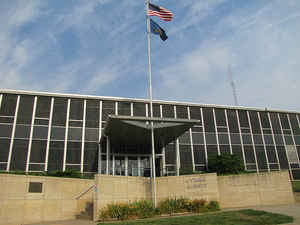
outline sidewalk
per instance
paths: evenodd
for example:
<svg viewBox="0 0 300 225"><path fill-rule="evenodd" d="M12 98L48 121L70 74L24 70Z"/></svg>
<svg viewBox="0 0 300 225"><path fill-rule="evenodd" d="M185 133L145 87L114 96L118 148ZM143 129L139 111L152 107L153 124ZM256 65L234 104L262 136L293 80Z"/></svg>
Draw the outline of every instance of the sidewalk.
<svg viewBox="0 0 300 225"><path fill-rule="evenodd" d="M267 211L269 212L282 214L287 215L294 217L294 223L286 224L287 225L300 225L300 204L298 201L296 204L284 205L269 206L265 206L247 207L247 208L251 209ZM47 222L31 224L32 225L95 225L98 223L96 222L85 220L69 220L65 221ZM229 209L232 210L240 210L238 209ZM245 208L244 208L242 209L247 209Z"/></svg>

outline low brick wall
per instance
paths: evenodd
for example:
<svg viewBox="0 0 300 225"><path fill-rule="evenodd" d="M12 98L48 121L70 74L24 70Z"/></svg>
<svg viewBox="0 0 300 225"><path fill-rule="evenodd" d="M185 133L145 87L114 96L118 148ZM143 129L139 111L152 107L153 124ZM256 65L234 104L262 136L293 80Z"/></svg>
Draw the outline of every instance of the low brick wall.
<svg viewBox="0 0 300 225"><path fill-rule="evenodd" d="M219 195L218 191L217 178L216 174L212 173L211 174L195 175L176 176L166 177L161 177L157 178L157 197L158 201L160 201L169 198L179 198L181 197L191 199L204 199L208 201L215 200L219 200Z"/></svg>
<svg viewBox="0 0 300 225"><path fill-rule="evenodd" d="M220 204L222 208L245 207L249 206L266 205L291 204L295 202L294 198L291 184L289 180L289 176L288 171L282 171L278 172L265 173L255 174L257 173L229 176L218 176L218 186L220 198Z"/></svg>
<svg viewBox="0 0 300 225"><path fill-rule="evenodd" d="M0 174L0 225L16 225L34 223L38 222L71 219L75 218L93 204L93 188L89 189L94 185L94 180L79 179L61 178L36 176L32 176L4 174ZM35 182L42 183L42 193L29 193L29 182Z"/></svg>
<svg viewBox="0 0 300 225"><path fill-rule="evenodd" d="M157 197L158 201L169 198L178 198L182 197L190 199L204 199L208 201L215 200L219 201L222 208L246 207L250 206L267 205L290 204L295 202L289 177L288 171L275 172L255 174L248 174L229 176L217 176L213 173L209 174L163 177L157 178ZM98 219L100 209L111 203L116 203L127 202L144 199L153 199L151 178L115 176L109 176L97 175L95 182L97 189L94 201L94 220Z"/></svg>

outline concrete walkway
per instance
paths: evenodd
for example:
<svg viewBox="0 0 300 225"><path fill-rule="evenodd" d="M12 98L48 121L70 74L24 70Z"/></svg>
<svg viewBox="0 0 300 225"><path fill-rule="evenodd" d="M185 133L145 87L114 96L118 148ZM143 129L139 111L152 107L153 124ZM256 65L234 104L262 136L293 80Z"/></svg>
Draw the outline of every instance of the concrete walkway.
<svg viewBox="0 0 300 225"><path fill-rule="evenodd" d="M287 215L294 217L294 223L286 224L287 225L300 225L300 204L298 201L296 204L284 205L269 206L265 206L249 207L250 209L261 210L269 212L282 214ZM86 220L68 220L66 221L47 222L31 224L34 225L95 225L99 223L95 222ZM232 210L240 210L238 209L229 209Z"/></svg>

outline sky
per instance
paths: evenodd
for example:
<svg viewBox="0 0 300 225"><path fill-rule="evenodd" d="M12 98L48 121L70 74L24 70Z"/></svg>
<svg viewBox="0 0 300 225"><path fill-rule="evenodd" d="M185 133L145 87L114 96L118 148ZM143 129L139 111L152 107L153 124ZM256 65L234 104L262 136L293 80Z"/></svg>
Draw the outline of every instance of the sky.
<svg viewBox="0 0 300 225"><path fill-rule="evenodd" d="M300 88L300 0L151 0L154 4L165 7L173 12L175 18L170 22L165 22L156 17L152 17L166 32L169 38L164 42L156 35L151 35L151 48L153 99L223 105L234 105L233 91L230 84L229 69L235 83L238 102L240 106L299 111ZM0 0L0 89L8 89L104 96L139 98L149 98L147 38L145 0Z"/></svg>

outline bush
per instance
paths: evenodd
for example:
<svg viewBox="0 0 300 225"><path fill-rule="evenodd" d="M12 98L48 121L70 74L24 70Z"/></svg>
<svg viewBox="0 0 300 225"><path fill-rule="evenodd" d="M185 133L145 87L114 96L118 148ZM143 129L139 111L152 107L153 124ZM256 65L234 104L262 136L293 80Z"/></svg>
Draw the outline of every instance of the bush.
<svg viewBox="0 0 300 225"><path fill-rule="evenodd" d="M199 213L211 211L215 211L219 210L219 203L216 201L212 201L207 204L206 200L202 200L197 199L193 200L189 200L184 198L177 198L179 199L173 198L175 199L167 199L160 202L157 208L154 208L152 201L143 200L125 204L126 203L110 204L108 205L100 211L100 218L103 220L110 220L114 219L119 220L133 219L142 218L148 218L152 217L156 215L165 214L170 214L188 212Z"/></svg>
<svg viewBox="0 0 300 225"><path fill-rule="evenodd" d="M238 174L243 173L245 169L244 166L243 162L239 156L235 155L227 154L222 154L224 155L220 155L209 157L208 160L208 171L211 172L215 172L219 175L230 174Z"/></svg>
<svg viewBox="0 0 300 225"><path fill-rule="evenodd" d="M100 217L102 220L109 219L125 220L126 219L147 218L153 217L157 212L154 207L152 201L142 200L143 201L138 201L131 203L126 203L110 204L100 211Z"/></svg>

